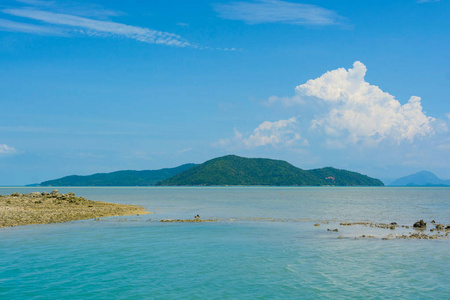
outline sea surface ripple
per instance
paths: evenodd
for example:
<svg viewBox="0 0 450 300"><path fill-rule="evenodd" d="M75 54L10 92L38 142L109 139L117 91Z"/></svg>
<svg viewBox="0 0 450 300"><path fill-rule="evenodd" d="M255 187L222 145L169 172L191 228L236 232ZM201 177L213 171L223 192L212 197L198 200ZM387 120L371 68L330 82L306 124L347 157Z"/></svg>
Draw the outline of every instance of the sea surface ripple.
<svg viewBox="0 0 450 300"><path fill-rule="evenodd" d="M100 221L87 220L57 224L37 225L0 229L0 299L276 299L447 299L450 294L450 262L449 239L435 240L383 240L379 238L351 238L373 230L387 235L392 231L361 226L338 226L343 221L395 222L410 225L419 219L450 224L450 188L289 188L224 188L59 188L60 192L70 192L95 200L142 205L155 214L148 215L106 218ZM204 218L215 218L218 222L204 223L158 223L161 218L191 218L197 214ZM0 188L0 194L5 195L16 191L23 192L50 190L45 188ZM329 232L327 228L339 228L339 232Z"/></svg>

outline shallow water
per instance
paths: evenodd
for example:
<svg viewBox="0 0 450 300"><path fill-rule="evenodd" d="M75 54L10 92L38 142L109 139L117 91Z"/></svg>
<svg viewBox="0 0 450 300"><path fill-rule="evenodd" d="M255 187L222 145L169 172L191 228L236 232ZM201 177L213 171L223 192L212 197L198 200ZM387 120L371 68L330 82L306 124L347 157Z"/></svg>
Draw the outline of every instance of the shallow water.
<svg viewBox="0 0 450 300"><path fill-rule="evenodd" d="M142 205L155 214L148 215L107 218L101 221L88 220L57 224L25 226L0 230L0 299L176 299L180 298L235 299L249 298L278 299L300 298L305 299L377 299L384 298L421 299L425 298L446 299L450 293L450 269L449 240L408 240L354 239L353 237L371 233L378 237L401 232L362 226L339 226L340 222L368 221L409 225L420 219L450 224L450 188L276 188L270 187L182 188L58 188L63 193L71 191L93 200ZM191 218L197 214L204 219L218 219L213 223L162 223L156 221L162 218ZM0 188L0 194L5 195L14 192L51 191L51 188ZM339 228L339 232L328 232L328 228Z"/></svg>

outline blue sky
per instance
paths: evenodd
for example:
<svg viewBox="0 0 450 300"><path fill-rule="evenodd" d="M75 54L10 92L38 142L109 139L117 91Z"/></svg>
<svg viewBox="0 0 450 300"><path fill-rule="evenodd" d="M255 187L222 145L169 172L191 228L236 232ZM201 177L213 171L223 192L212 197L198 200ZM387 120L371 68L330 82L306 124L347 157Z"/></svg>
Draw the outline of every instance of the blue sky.
<svg viewBox="0 0 450 300"><path fill-rule="evenodd" d="M450 4L446 1L382 1L288 1L266 0L204 1L73 1L3 0L0 5L0 185L18 185L35 183L72 174L82 175L126 169L143 170L177 166L189 162L200 163L212 158L228 154L286 160L298 167L306 169L327 166L349 169L382 179L395 178L428 169L443 178L450 178L450 100Z"/></svg>

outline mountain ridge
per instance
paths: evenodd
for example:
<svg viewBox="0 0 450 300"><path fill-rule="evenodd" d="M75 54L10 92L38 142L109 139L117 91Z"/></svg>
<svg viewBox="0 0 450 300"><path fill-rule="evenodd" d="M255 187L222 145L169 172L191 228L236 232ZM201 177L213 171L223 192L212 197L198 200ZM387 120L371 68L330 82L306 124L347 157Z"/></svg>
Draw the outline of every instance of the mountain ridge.
<svg viewBox="0 0 450 300"><path fill-rule="evenodd" d="M318 169L308 170L304 170L296 167L285 161L262 158L247 158L234 155L228 155L221 157L215 158L175 175L172 177L157 183L158 186L217 186L240 185L249 186L253 185L258 186L361 186L383 186L384 184L379 180L354 172L327 167Z"/></svg>

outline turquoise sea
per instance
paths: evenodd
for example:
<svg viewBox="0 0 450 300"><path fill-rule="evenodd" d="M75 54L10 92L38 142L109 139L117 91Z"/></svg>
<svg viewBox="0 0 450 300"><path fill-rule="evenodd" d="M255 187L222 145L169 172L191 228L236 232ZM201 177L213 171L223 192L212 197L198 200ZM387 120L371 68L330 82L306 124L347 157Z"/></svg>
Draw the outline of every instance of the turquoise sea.
<svg viewBox="0 0 450 300"><path fill-rule="evenodd" d="M450 225L450 188L400 188L380 187L374 188L300 187L290 188L276 187L126 188L58 188L61 193L73 192L88 199L141 205L152 211L151 215L106 218L99 221L87 220L59 224L37 225L0 229L0 299L450 299L450 239L432 240L382 240L384 236L414 231L412 229L398 228L394 230L374 228L358 225L341 227L340 222L364 221L410 225L421 219ZM198 214L204 219L218 219L211 223L163 223L157 221L163 218L192 218ZM0 188L0 194L4 195L16 192L51 191L52 188ZM362 235L375 235L375 238L356 238ZM327 231L337 228L339 232Z"/></svg>

